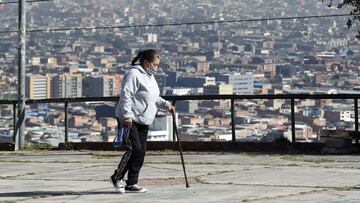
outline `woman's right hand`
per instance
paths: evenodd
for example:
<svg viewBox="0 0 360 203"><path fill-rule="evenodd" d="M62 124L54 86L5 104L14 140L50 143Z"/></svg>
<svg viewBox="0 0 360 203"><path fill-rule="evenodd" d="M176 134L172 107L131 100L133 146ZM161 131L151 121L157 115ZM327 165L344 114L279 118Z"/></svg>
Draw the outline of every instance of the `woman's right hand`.
<svg viewBox="0 0 360 203"><path fill-rule="evenodd" d="M122 125L128 128L130 128L132 124L132 118L128 118L123 120L122 121Z"/></svg>

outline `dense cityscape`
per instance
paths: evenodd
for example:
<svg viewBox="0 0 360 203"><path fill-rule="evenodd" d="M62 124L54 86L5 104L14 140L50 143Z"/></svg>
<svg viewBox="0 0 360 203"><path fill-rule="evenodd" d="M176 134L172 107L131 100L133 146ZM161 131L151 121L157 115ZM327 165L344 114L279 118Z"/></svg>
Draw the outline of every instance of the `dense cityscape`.
<svg viewBox="0 0 360 203"><path fill-rule="evenodd" d="M129 69L129 63L140 49L155 48L161 52L161 63L156 77L162 95L210 95L231 94L242 95L306 93L313 94L360 94L360 41L355 39L355 30L347 29L345 17L336 17L282 20L264 20L235 23L207 23L192 25L135 27L136 25L247 19L258 19L347 13L346 9L329 8L319 0L247 0L241 1L227 0L181 1L79 0L75 1L56 0L49 2L28 3L27 30L57 28L95 28L79 30L28 32L26 79L26 99L97 97L119 96L123 76ZM271 100L248 100L235 101L236 141L270 142L284 138L291 140L290 117L290 100L277 99ZM228 141L232 140L230 100L177 101L176 105L179 128L184 141ZM353 100L324 99L320 100L295 100L296 140L306 142L317 142L322 129L355 129L354 108ZM69 104L69 142L95 141L112 141L116 131L117 122L114 118L114 102L86 102ZM34 104L26 106L26 138L30 141L56 145L64 140L64 104ZM0 99L17 99L17 32L0 33ZM159 113L151 128L148 140L173 140L171 115ZM13 133L13 105L0 105L0 142L10 141ZM1 31L17 29L17 5L0 4ZM111 26L116 28L97 29L97 27Z"/></svg>

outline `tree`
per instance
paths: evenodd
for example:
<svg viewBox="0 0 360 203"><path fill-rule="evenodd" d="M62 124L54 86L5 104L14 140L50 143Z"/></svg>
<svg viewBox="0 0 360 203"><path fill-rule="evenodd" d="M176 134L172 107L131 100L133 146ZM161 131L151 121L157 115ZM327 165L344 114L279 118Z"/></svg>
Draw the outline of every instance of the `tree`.
<svg viewBox="0 0 360 203"><path fill-rule="evenodd" d="M341 3L337 3L337 8L340 9L344 7L352 7L352 11L349 13L352 15L352 19L350 18L348 19L346 25L347 23L348 28L354 27L353 26L355 21L360 21L360 0L342 0L342 2ZM334 0L322 0L322 2L327 1L329 1L328 6L329 7L331 7L335 5ZM357 39L360 40L360 29L358 29L357 32L358 32L356 36Z"/></svg>

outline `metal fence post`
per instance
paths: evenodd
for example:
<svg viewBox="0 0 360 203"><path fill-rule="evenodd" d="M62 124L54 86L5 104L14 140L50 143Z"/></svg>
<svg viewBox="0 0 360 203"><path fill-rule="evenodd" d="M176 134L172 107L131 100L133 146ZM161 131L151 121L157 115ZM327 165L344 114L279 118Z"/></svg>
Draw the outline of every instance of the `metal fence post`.
<svg viewBox="0 0 360 203"><path fill-rule="evenodd" d="M354 100L354 105L355 121L355 131L358 132L359 130L359 120L358 115L359 117L358 113L359 109L358 108L358 100L356 97ZM359 137L357 137L356 140L356 144L359 144Z"/></svg>
<svg viewBox="0 0 360 203"><path fill-rule="evenodd" d="M292 143L295 143L296 142L295 131L295 99L293 98L291 98L291 127L292 139Z"/></svg>
<svg viewBox="0 0 360 203"><path fill-rule="evenodd" d="M176 141L176 134L175 133L176 131L175 126L176 128L175 123L172 124L173 128L173 141ZM175 108L176 102L176 100L172 100L172 104ZM174 114L175 116L177 115L175 114Z"/></svg>
<svg viewBox="0 0 360 203"><path fill-rule="evenodd" d="M13 103L13 141L15 144L16 134L16 114L17 116L16 112L17 114L16 109L17 107L16 103Z"/></svg>
<svg viewBox="0 0 360 203"><path fill-rule="evenodd" d="M65 108L64 106L65 116L64 120L65 134L65 143L68 143L68 102L65 102Z"/></svg>
<svg viewBox="0 0 360 203"><path fill-rule="evenodd" d="M234 101L235 101L233 97L231 100L231 119L232 135L232 142L236 142L235 126L235 112Z"/></svg>

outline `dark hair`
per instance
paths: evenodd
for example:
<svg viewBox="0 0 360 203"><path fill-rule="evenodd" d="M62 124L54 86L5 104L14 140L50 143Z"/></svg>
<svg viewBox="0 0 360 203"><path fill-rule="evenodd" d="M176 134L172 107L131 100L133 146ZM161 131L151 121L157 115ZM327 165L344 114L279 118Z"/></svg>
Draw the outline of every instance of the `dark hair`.
<svg viewBox="0 0 360 203"><path fill-rule="evenodd" d="M143 64L145 60L150 61L148 62L153 62L156 58L160 58L160 57L157 51L153 49L148 49L146 50L140 51L135 58L133 58L132 62L131 60L131 65L135 65L137 61L140 61L140 64Z"/></svg>

